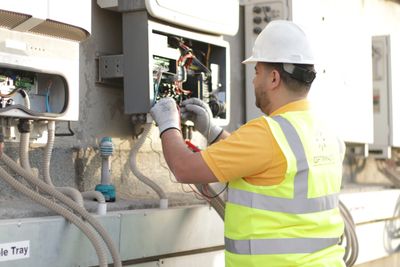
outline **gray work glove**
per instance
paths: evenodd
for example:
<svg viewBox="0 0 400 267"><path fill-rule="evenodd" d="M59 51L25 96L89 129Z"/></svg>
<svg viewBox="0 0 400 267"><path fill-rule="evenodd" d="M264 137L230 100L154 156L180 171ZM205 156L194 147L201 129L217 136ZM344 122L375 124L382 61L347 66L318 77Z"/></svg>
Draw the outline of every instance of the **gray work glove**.
<svg viewBox="0 0 400 267"><path fill-rule="evenodd" d="M162 99L158 102L151 108L150 113L153 118L157 124L160 132L160 137L165 131L173 128L181 130L180 123L180 115L175 101L172 97L168 97Z"/></svg>
<svg viewBox="0 0 400 267"><path fill-rule="evenodd" d="M202 134L207 140L208 144L215 142L220 135L224 130L213 122L213 118L211 110L208 104L197 98L191 98L182 102L181 109L182 120L191 120L194 124L194 128Z"/></svg>

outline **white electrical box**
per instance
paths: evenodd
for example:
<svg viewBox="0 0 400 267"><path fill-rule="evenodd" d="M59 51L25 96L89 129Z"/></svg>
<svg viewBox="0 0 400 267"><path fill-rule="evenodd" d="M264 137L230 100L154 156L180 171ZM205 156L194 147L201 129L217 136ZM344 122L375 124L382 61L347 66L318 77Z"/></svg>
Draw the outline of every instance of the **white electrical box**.
<svg viewBox="0 0 400 267"><path fill-rule="evenodd" d="M390 157L390 151L392 147L400 148L400 76L396 75L400 70L400 30L400 22L398 18L400 15L400 5L394 2L386 1L381 2L367 1L364 6L364 14L367 18L365 28L369 30L371 34L373 42L372 47L374 95L374 142L371 146L371 154L383 158ZM378 21L374 18L380 18Z"/></svg>
<svg viewBox="0 0 400 267"><path fill-rule="evenodd" d="M13 25L11 24L11 29L22 31L29 31L52 35L64 35L65 38L70 39L78 39L82 38L85 39L91 30L91 1L73 0L64 1L56 0L17 0L1 0L0 3L1 17L0 21L2 26L8 23L16 23ZM20 21L17 20L19 16Z"/></svg>
<svg viewBox="0 0 400 267"><path fill-rule="evenodd" d="M375 36L372 40L373 75L373 101L374 123L374 142L369 147L369 155L379 158L391 158L391 131L392 127L390 118L391 106L390 99L391 99L390 68L390 45L390 36Z"/></svg>
<svg viewBox="0 0 400 267"><path fill-rule="evenodd" d="M87 1L78 7L78 1L71 1L67 3L49 0L43 1L15 1L1 0L0 5L0 116L7 118L27 118L35 120L49 119L54 120L78 120L79 112L79 41L86 39L89 34L91 17L91 4Z"/></svg>
<svg viewBox="0 0 400 267"><path fill-rule="evenodd" d="M310 91L309 98L317 112L326 118L344 140L353 143L372 143L373 139L372 74L371 37L365 30L362 6L361 2L355 1L330 1L312 0L308 1L294 0L273 0L267 1L253 0L246 0L245 5L245 23L246 57L250 56L252 47L257 36L269 21L279 19L292 20L303 28L309 38L315 52L317 62L315 66L318 73ZM252 82L255 67L250 65L246 67L246 115L247 121L262 114L255 108L254 93Z"/></svg>
<svg viewBox="0 0 400 267"><path fill-rule="evenodd" d="M170 23L211 33L218 34L235 35L238 29L239 21L239 0L205 0L199 1L189 0L146 0L146 7L149 13L154 17L170 22Z"/></svg>
<svg viewBox="0 0 400 267"><path fill-rule="evenodd" d="M235 35L239 26L239 0L204 0L200 1L190 0L129 0L124 2L116 0L97 0L97 4L101 7L113 10L123 11L127 9L133 9L137 11L141 9L146 9L149 14L154 18L171 24L198 31L219 35Z"/></svg>

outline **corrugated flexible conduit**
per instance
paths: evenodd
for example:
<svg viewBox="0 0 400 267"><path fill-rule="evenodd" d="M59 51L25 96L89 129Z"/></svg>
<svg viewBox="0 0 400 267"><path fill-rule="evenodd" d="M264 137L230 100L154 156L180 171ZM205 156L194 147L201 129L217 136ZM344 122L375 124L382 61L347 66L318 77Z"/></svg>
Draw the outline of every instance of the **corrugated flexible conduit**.
<svg viewBox="0 0 400 267"><path fill-rule="evenodd" d="M358 241L355 230L355 224L351 215L351 214L344 204L340 201L339 202L339 209L344 221L345 226L344 233L344 237L346 242L345 249L345 254L343 258L345 262L347 267L350 267L354 265L358 257L359 250L359 246ZM342 238L342 243L343 241L343 236Z"/></svg>
<svg viewBox="0 0 400 267"><path fill-rule="evenodd" d="M100 238L98 236L87 224L76 215L67 209L56 203L44 197L32 190L27 187L15 179L9 174L0 166L0 177L16 190L20 192L32 200L54 211L62 216L74 224L86 235L93 245L99 260L99 267L107 267L107 255Z"/></svg>
<svg viewBox="0 0 400 267"><path fill-rule="evenodd" d="M44 150L43 163L43 178L46 183L51 186L54 187L52 180L50 174L50 164L52 152L54 144L55 136L55 121L48 121L48 133L47 142L46 146ZM55 187L59 191L73 199L78 204L83 207L83 199L81 193L77 189L70 187ZM20 158L27 158L23 160L29 162L28 150L29 142L29 136L26 142L24 139L24 144L22 144L22 133L21 135L21 146L24 148L20 150L24 153L20 153ZM21 164L23 167L25 166Z"/></svg>
<svg viewBox="0 0 400 267"><path fill-rule="evenodd" d="M57 199L63 203L67 206L75 211L92 226L99 234L103 239L111 253L114 263L114 267L121 267L122 265L120 257L119 252L112 239L108 233L105 229L87 210L80 206L74 201L57 190L36 177L32 173L27 171L20 166L3 152L0 156L0 160L2 161L9 167L19 175L24 178L44 192Z"/></svg>
<svg viewBox="0 0 400 267"><path fill-rule="evenodd" d="M20 136L19 157L20 163L23 168L33 174L34 174L34 172L31 167L29 162L28 153L29 145L30 133L28 132L24 133L21 133Z"/></svg>
<svg viewBox="0 0 400 267"><path fill-rule="evenodd" d="M146 139L150 132L152 125L152 123L147 123L144 125L144 129L141 135L137 140L133 146L131 150L129 159L130 161L130 166L131 170L136 177L142 182L148 186L155 191L160 198L160 208L164 209L168 208L168 201L167 197L165 193L159 185L146 176L138 169L136 159L137 161L137 155L140 149L143 145Z"/></svg>
<svg viewBox="0 0 400 267"><path fill-rule="evenodd" d="M224 221L225 205L225 203L223 199L219 196L216 196L218 194L209 184L201 185L203 184L195 184L196 187L199 192L203 192L204 191L204 187L207 187L207 191L210 196L215 196L217 197L214 197L208 198L208 200L210 204L215 210L223 221Z"/></svg>

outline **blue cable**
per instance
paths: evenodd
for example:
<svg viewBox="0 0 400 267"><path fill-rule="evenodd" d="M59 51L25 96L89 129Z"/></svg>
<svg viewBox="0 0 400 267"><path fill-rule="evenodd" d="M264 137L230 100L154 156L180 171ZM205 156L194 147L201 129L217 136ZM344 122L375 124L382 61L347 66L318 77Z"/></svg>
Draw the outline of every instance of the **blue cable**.
<svg viewBox="0 0 400 267"><path fill-rule="evenodd" d="M51 111L49 101L49 95L50 93L49 86L47 92L45 96L46 97L45 104L46 112L50 113Z"/></svg>

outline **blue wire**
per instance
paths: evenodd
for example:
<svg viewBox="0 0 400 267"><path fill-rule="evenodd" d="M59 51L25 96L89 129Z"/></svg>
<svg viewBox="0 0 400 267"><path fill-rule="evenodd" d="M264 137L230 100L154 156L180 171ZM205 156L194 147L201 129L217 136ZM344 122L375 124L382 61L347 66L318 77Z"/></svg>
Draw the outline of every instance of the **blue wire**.
<svg viewBox="0 0 400 267"><path fill-rule="evenodd" d="M46 94L45 108L46 106L46 112L50 113L51 111L49 101L49 92L50 94L49 87Z"/></svg>

